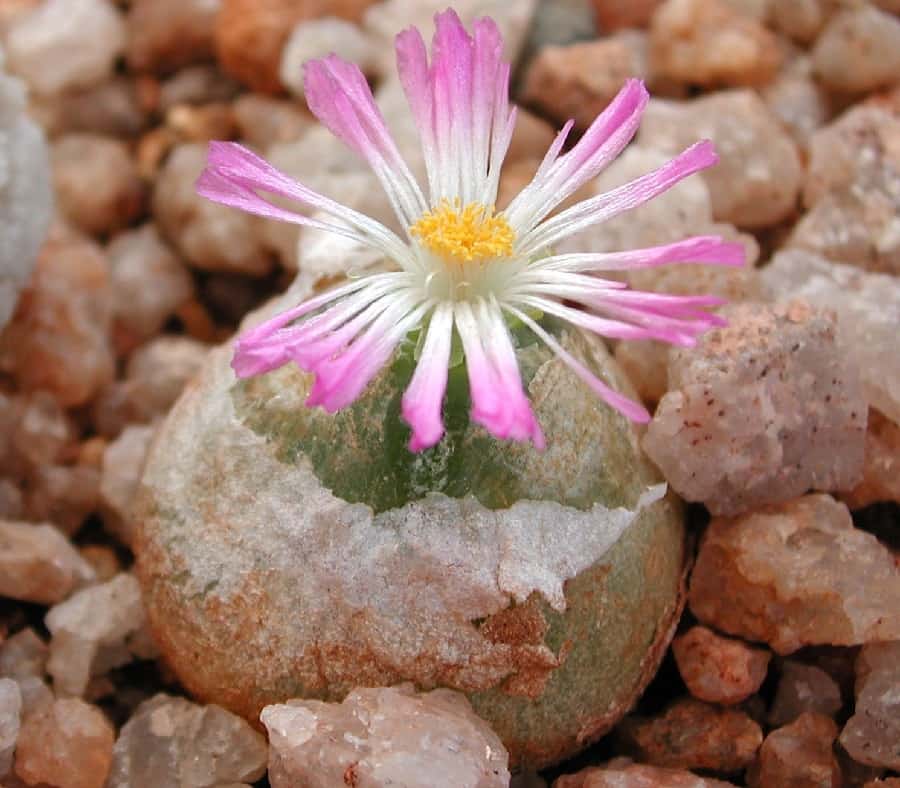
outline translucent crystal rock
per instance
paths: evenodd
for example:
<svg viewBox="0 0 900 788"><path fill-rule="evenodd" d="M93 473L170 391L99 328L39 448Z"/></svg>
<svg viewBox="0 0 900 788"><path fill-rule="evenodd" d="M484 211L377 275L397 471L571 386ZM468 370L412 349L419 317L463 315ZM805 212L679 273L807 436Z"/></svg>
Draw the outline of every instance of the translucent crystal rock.
<svg viewBox="0 0 900 788"><path fill-rule="evenodd" d="M97 135L75 133L64 135L52 143L51 154L55 190L61 212L75 225L89 234L106 234L122 228L133 221L143 210L144 189L127 146L119 140Z"/></svg>
<svg viewBox="0 0 900 788"><path fill-rule="evenodd" d="M375 0L334 0L328 3L298 3L293 0L223 0L215 29L215 48L220 65L227 73L259 92L277 93L283 90L279 75L281 56L286 41L293 27L301 21L321 16L325 12L335 17L359 21L364 11ZM401 30L402 24L394 32Z"/></svg>
<svg viewBox="0 0 900 788"><path fill-rule="evenodd" d="M618 758L604 767L590 767L575 774L561 777L553 783L553 788L730 788L733 784L719 780L701 777L688 771L663 768L649 765L629 763L628 759Z"/></svg>
<svg viewBox="0 0 900 788"><path fill-rule="evenodd" d="M900 153L893 142L900 130L900 114L887 106L862 105L854 107L814 134L810 143L810 162L803 195L809 210L801 219L788 240L788 245L814 252L839 262L850 263L862 268L889 273L900 273L900 222L897 217L900 206L896 185L900 172Z"/></svg>
<svg viewBox="0 0 900 788"><path fill-rule="evenodd" d="M671 156L686 148L698 139L709 138L714 142L720 160L717 166L703 172L702 177L709 187L715 219L747 228L762 228L776 224L792 214L801 185L803 172L796 144L756 92L748 90L729 90L715 93L688 101L651 101L642 123L638 138L639 145L657 149Z"/></svg>
<svg viewBox="0 0 900 788"><path fill-rule="evenodd" d="M366 785L402 785L415 788L431 786L437 774L445 784L466 788L503 788L509 784L508 755L496 735L473 711L465 697L447 690L437 690L417 696L409 684L394 688L359 689L351 692L341 704L295 700L263 709L261 719L268 729L270 742L269 779L274 788L290 788L299 784L315 788L324 788L342 783Z"/></svg>
<svg viewBox="0 0 900 788"><path fill-rule="evenodd" d="M577 128L584 130L602 112L628 79L633 77L646 78L648 74L646 35L637 31L622 31L610 37L563 46L550 46L542 48L528 67L522 101L535 106L562 124L573 117Z"/></svg>
<svg viewBox="0 0 900 788"><path fill-rule="evenodd" d="M8 322L16 305L19 293L29 278L40 245L47 230L52 209L52 200L48 154L43 134L25 115L25 97L22 83L2 73L3 58L0 52L0 330Z"/></svg>
<svg viewBox="0 0 900 788"><path fill-rule="evenodd" d="M359 66L364 73L371 74L376 71L377 59L373 43L357 24L331 16L300 21L292 30L282 50L279 73L282 84L294 95L301 97L305 95L303 85L303 64L310 60L323 57L335 52L339 53L342 58Z"/></svg>
<svg viewBox="0 0 900 788"><path fill-rule="evenodd" d="M161 238L154 224L148 223L138 229L125 232L115 237L107 249L110 264L114 319L117 332L125 333L130 341L138 341L155 336L179 306L191 299L194 293L193 280L184 265Z"/></svg>
<svg viewBox="0 0 900 788"><path fill-rule="evenodd" d="M788 654L807 644L852 645L900 637L900 618L895 614L900 604L900 572L889 550L870 534L854 528L847 507L826 495L810 495L733 519L714 519L706 532L691 579L689 599L692 611L700 620L723 631L753 640L768 642L779 654Z"/></svg>
<svg viewBox="0 0 900 788"><path fill-rule="evenodd" d="M112 378L114 362L109 337L111 302L107 262L100 248L88 239L57 229L41 250L34 273L27 290L28 297L0 338L0 368L13 375L23 390L46 389L65 407L79 406L89 401L96 391Z"/></svg>
<svg viewBox="0 0 900 788"><path fill-rule="evenodd" d="M675 702L659 716L654 718L628 717L618 729L628 746L636 754L639 760L657 766L680 769L706 769L722 772L733 772L743 769L752 762L763 739L762 729L745 712L734 709L720 708L689 697Z"/></svg>
<svg viewBox="0 0 900 788"><path fill-rule="evenodd" d="M61 460L64 452L71 447L75 440L75 426L54 396L46 391L39 390L25 397L19 398L16 403L16 424L10 429L12 447L18 458L26 467L35 468L53 464Z"/></svg>
<svg viewBox="0 0 900 788"><path fill-rule="evenodd" d="M808 148L816 131L825 124L830 114L829 96L823 87L814 80L808 58L798 58L780 73L775 80L764 88L761 95L771 111L789 131L798 145L804 150Z"/></svg>
<svg viewBox="0 0 900 788"><path fill-rule="evenodd" d="M779 69L781 56L776 37L756 20L735 10L730 3L723 0L666 0L653 16L650 28L651 62L654 73L678 83L707 86L733 86L765 84L771 80Z"/></svg>
<svg viewBox="0 0 900 788"><path fill-rule="evenodd" d="M422 455L410 455L397 409L402 360L380 377L357 404L335 417L303 406L310 379L291 367L238 385L229 367L230 347L216 350L175 407L152 446L139 493L140 528L135 550L152 626L169 662L192 691L254 719L262 706L306 695L337 701L355 686L413 681L420 688L447 687L464 691L520 762L547 763L574 751L609 728L639 690L668 639L677 601L683 551L680 515L639 452L636 433L538 345L527 345L518 352L549 443L546 452L493 440L469 421L467 397L447 404L449 436L443 447ZM624 380L600 343L568 332L561 340L617 386ZM465 392L463 369L457 371L450 390ZM198 638L211 646L197 651Z"/></svg>
<svg viewBox="0 0 900 788"><path fill-rule="evenodd" d="M673 641L673 651L681 676L693 696L701 700L729 705L741 702L757 691L765 679L770 656L768 651L751 647L739 641L723 637L703 626L695 626Z"/></svg>
<svg viewBox="0 0 900 788"><path fill-rule="evenodd" d="M197 143L179 145L171 152L156 182L153 199L154 215L160 229L188 263L203 270L262 275L271 269L271 261L258 244L253 230L256 220L253 216L210 202L196 193L195 183L206 163L206 145Z"/></svg>
<svg viewBox="0 0 900 788"><path fill-rule="evenodd" d="M865 92L900 82L900 18L864 3L856 8L849 8L835 15L817 39L812 55L818 77L830 90L842 92Z"/></svg>
<svg viewBox="0 0 900 788"><path fill-rule="evenodd" d="M896 423L900 423L900 356L896 351L896 328L900 321L900 280L893 276L863 272L852 266L837 264L812 254L798 251L777 253L772 263L763 270L762 277L771 299L801 298L821 309L833 310L838 316L839 338L859 369L865 396L869 404Z"/></svg>
<svg viewBox="0 0 900 788"><path fill-rule="evenodd" d="M23 679L31 677L42 677L45 673L45 669L48 656L48 647L40 637L30 628L25 628L7 638L0 646L0 676L15 679Z"/></svg>
<svg viewBox="0 0 900 788"><path fill-rule="evenodd" d="M860 483L851 490L840 494L840 498L852 509L862 508L876 502L889 501L900 503L900 425L884 416L877 410L870 409L868 419L863 477Z"/></svg>
<svg viewBox="0 0 900 788"><path fill-rule="evenodd" d="M34 521L49 521L69 536L76 534L88 515L95 511L98 501L100 475L97 468L79 465L47 465L37 469L31 474L26 503L26 519Z"/></svg>
<svg viewBox="0 0 900 788"><path fill-rule="evenodd" d="M126 367L126 382L131 409L137 420L148 422L165 415L178 398L187 383L199 371L209 352L209 345L183 336L163 336L152 340L137 350L131 357Z"/></svg>
<svg viewBox="0 0 900 788"><path fill-rule="evenodd" d="M131 69L138 71L171 72L190 64L212 59L214 52L214 26L220 7L220 0L138 0L131 3L127 17L127 37L126 58Z"/></svg>
<svg viewBox="0 0 900 788"><path fill-rule="evenodd" d="M122 573L108 582L83 589L64 602L53 607L46 616L45 622L52 635L47 672L53 677L57 693L63 695L82 695L86 690L89 680L130 661L136 656L147 656L147 643L144 628L146 619L138 584L133 575Z"/></svg>
<svg viewBox="0 0 900 788"><path fill-rule="evenodd" d="M185 699L159 694L141 704L123 727L114 748L112 766L106 788L206 788L236 782L252 782L262 777L265 771L267 752L265 739L244 720L215 705L200 706Z"/></svg>
<svg viewBox="0 0 900 788"><path fill-rule="evenodd" d="M781 666L781 672L774 700L767 716L767 720L770 725L776 727L791 723L804 712L813 712L833 718L842 707L842 701L840 687L831 676L819 667L792 660L785 660Z"/></svg>
<svg viewBox="0 0 900 788"><path fill-rule="evenodd" d="M46 784L55 788L104 788L110 765L115 734L112 726L100 709L79 699L59 699L26 718L21 728L15 758L15 773L29 785Z"/></svg>
<svg viewBox="0 0 900 788"><path fill-rule="evenodd" d="M100 489L104 523L106 529L129 547L133 541L135 524L132 511L136 492L149 444L155 433L155 427L142 425L133 425L128 427L109 445L104 453Z"/></svg>
<svg viewBox="0 0 900 788"><path fill-rule="evenodd" d="M856 705L854 714L847 722L840 736L840 742L853 759L862 763L900 771L900 755L897 745L900 740L900 697L897 690L900 685L900 639L893 642L871 643L863 647L857 659L856 668ZM897 604L892 612L896 619Z"/></svg>
<svg viewBox="0 0 900 788"><path fill-rule="evenodd" d="M41 604L54 604L66 598L73 589L94 579L94 572L60 531L50 525L37 525L29 523L0 521L0 595Z"/></svg>
<svg viewBox="0 0 900 788"><path fill-rule="evenodd" d="M13 756L20 728L20 720L22 704L21 692L17 683L10 678L0 678L0 778L8 774L12 767Z"/></svg>
<svg viewBox="0 0 900 788"><path fill-rule="evenodd" d="M833 720L823 715L806 712L789 725L775 730L767 736L761 747L758 760L748 772L748 784L753 788L771 788L775 786L807 786L819 788L840 788L843 784L841 770L832 748L838 729Z"/></svg>
<svg viewBox="0 0 900 788"><path fill-rule="evenodd" d="M125 48L125 27L120 12L110 0L48 0L39 5L30 13L17 18L7 33L5 43L10 69L24 77L30 86L39 93L56 94L70 88L96 85L111 76L115 60Z"/></svg>
<svg viewBox="0 0 900 788"><path fill-rule="evenodd" d="M831 317L800 302L774 308L752 303L727 306L723 311L730 326L704 334L696 347L670 353L669 392L662 398L643 441L644 448L676 490L687 500L703 502L714 514L735 515L763 504L787 500L810 489L841 490L854 485L862 475L867 410L859 375L847 352L836 346L836 327Z"/></svg>

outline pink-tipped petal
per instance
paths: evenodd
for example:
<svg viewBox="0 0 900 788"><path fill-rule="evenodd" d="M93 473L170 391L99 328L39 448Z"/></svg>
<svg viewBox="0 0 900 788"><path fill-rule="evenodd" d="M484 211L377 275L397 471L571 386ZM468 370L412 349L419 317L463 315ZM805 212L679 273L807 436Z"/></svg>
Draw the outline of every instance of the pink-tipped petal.
<svg viewBox="0 0 900 788"><path fill-rule="evenodd" d="M584 382L605 402L631 420L640 423L648 423L652 417L642 405L620 394L605 384L569 353L547 332L542 328L524 312L513 307L507 307L508 311L519 319L526 325Z"/></svg>
<svg viewBox="0 0 900 788"><path fill-rule="evenodd" d="M659 168L624 185L605 193L583 201L569 208L539 225L520 240L518 247L521 254L533 254L585 229L645 203L667 190L688 176L714 165L718 160L712 142L705 140L695 144Z"/></svg>
<svg viewBox="0 0 900 788"><path fill-rule="evenodd" d="M402 416L412 429L409 445L410 451L418 452L436 445L444 434L442 407L447 384L453 326L453 308L448 304L442 304L435 311L431 319L418 363L409 385L404 393L401 403Z"/></svg>

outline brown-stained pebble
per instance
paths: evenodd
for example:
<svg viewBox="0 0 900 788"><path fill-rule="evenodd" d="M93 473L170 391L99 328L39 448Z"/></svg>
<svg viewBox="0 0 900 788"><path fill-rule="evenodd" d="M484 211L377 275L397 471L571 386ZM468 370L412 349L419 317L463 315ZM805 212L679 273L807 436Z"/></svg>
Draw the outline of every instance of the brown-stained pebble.
<svg viewBox="0 0 900 788"><path fill-rule="evenodd" d="M741 13L725 0L666 0L654 14L650 28L650 60L653 73L679 83L709 87L726 86L765 85L773 79L781 64L781 53L776 37L754 18Z"/></svg>
<svg viewBox="0 0 900 788"><path fill-rule="evenodd" d="M813 64L818 77L831 91L859 93L900 83L900 18L864 3L855 8L848 8L835 15L818 38L812 53Z"/></svg>
<svg viewBox="0 0 900 788"><path fill-rule="evenodd" d="M44 677L48 654L48 647L32 628L26 627L8 638L0 644L0 676L20 680L31 678L40 678Z"/></svg>
<svg viewBox="0 0 900 788"><path fill-rule="evenodd" d="M767 717L768 724L776 728L792 722L804 712L813 712L833 718L842 707L841 690L836 681L822 668L788 658L780 666L780 676L775 696Z"/></svg>
<svg viewBox="0 0 900 788"><path fill-rule="evenodd" d="M524 102L539 109L561 124L573 118L577 129L585 130L605 108L629 78L648 76L646 35L629 29L606 38L559 47L544 47L529 66L522 96Z"/></svg>
<svg viewBox="0 0 900 788"><path fill-rule="evenodd" d="M44 389L52 393L64 408L86 404L101 387L112 379L114 362L109 336L111 309L108 263L101 249L92 241L57 228L41 250L33 277L20 302L13 319L0 336L0 369L11 374L24 391Z"/></svg>
<svg viewBox="0 0 900 788"><path fill-rule="evenodd" d="M106 582L122 571L122 565L114 549L107 544L92 544L79 548L80 556L93 568L97 583Z"/></svg>
<svg viewBox="0 0 900 788"><path fill-rule="evenodd" d="M642 28L648 25L656 9L663 0L592 0L596 20L600 33L612 32L624 28Z"/></svg>
<svg viewBox="0 0 900 788"><path fill-rule="evenodd" d="M126 58L130 68L136 71L151 71L157 73L169 73L188 65L212 59L214 52L214 27L221 0L135 0L130 6L126 20L127 32Z"/></svg>
<svg viewBox="0 0 900 788"><path fill-rule="evenodd" d="M98 508L100 475L97 468L75 465L46 465L35 470L30 476L26 500L26 513L29 520L51 522L68 535L73 535L80 529L87 517Z"/></svg>
<svg viewBox="0 0 900 788"><path fill-rule="evenodd" d="M590 767L575 774L562 776L553 783L553 788L729 788L734 784L711 778L701 777L688 771L664 768L643 764L632 763L626 758L618 758L602 767Z"/></svg>
<svg viewBox="0 0 900 788"><path fill-rule="evenodd" d="M641 761L657 766L680 769L706 769L719 772L733 772L743 769L752 762L763 739L762 729L745 712L736 709L720 708L689 697L675 702L658 717L651 718L629 717L618 727L622 739Z"/></svg>
<svg viewBox="0 0 900 788"><path fill-rule="evenodd" d="M840 735L840 743L853 759L864 764L890 769L896 771L900 770L900 693L900 639L891 642L869 643L862 648L856 662L855 710ZM899 607L895 605L893 615L896 620Z"/></svg>
<svg viewBox="0 0 900 788"><path fill-rule="evenodd" d="M245 93L241 94L241 85L226 75L214 65L195 65L180 70L160 83L154 109L163 115L175 105L186 104L197 105L220 102L238 101L243 97L252 96L258 94Z"/></svg>
<svg viewBox="0 0 900 788"><path fill-rule="evenodd" d="M274 144L294 142L313 126L314 121L299 103L291 100L281 99L254 93L244 93L232 103L232 110L239 137L249 145L263 150Z"/></svg>
<svg viewBox="0 0 900 788"><path fill-rule="evenodd" d="M900 426L873 408L869 412L865 449L865 461L862 481L852 489L841 493L839 497L852 509L859 509L876 502L891 501L900 504Z"/></svg>
<svg viewBox="0 0 900 788"><path fill-rule="evenodd" d="M767 650L751 647L740 641L721 636L704 626L695 626L673 641L672 648L679 671L693 697L709 702L730 705L741 702L757 691L765 679L770 656Z"/></svg>
<svg viewBox="0 0 900 788"><path fill-rule="evenodd" d="M130 350L140 342L156 335L180 306L194 296L194 283L186 267L160 235L154 224L148 223L139 228L117 235L107 247L110 269L114 324L118 350Z"/></svg>
<svg viewBox="0 0 900 788"><path fill-rule="evenodd" d="M86 133L65 134L54 142L51 149L55 192L60 209L67 219L83 231L95 235L106 235L125 227L141 215L144 207L145 190L127 146L117 139Z"/></svg>
<svg viewBox="0 0 900 788"><path fill-rule="evenodd" d="M47 605L62 602L76 587L96 579L93 570L60 531L51 525L0 521L0 596Z"/></svg>
<svg viewBox="0 0 900 788"><path fill-rule="evenodd" d="M810 495L776 506L766 507L735 519L713 519L704 536L690 583L689 602L692 612L703 622L725 632L769 644L778 654L789 654L803 646L819 644L850 645L900 638L900 571L890 551L871 534L854 528L847 507L826 495Z"/></svg>
<svg viewBox="0 0 900 788"><path fill-rule="evenodd" d="M177 104L167 109L165 121L167 128L171 129L179 141L194 142L205 142L211 140L231 139L235 134L236 128L231 104L223 102L214 102L200 105Z"/></svg>
<svg viewBox="0 0 900 788"><path fill-rule="evenodd" d="M843 784L841 770L832 748L839 728L830 717L806 711L792 723L770 733L763 743L757 760L748 771L748 785L752 788L840 788Z"/></svg>
<svg viewBox="0 0 900 788"><path fill-rule="evenodd" d="M28 717L22 726L16 748L15 773L29 785L46 784L55 788L103 788L110 768L115 731L100 709L77 698L57 699Z"/></svg>
<svg viewBox="0 0 900 788"><path fill-rule="evenodd" d="M18 684L10 678L0 678L0 779L12 769L13 757L20 728L22 705L21 691Z"/></svg>

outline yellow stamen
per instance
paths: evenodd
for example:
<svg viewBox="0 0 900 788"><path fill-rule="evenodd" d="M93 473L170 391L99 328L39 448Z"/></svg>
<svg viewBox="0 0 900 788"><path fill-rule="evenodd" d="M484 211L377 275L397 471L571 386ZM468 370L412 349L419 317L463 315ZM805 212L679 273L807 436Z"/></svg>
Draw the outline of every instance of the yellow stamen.
<svg viewBox="0 0 900 788"><path fill-rule="evenodd" d="M420 239L426 247L446 260L459 263L505 257L512 255L515 234L504 217L494 215L493 208L479 203L470 203L462 207L460 199L452 200L443 199L438 207L422 215L410 229L412 235Z"/></svg>

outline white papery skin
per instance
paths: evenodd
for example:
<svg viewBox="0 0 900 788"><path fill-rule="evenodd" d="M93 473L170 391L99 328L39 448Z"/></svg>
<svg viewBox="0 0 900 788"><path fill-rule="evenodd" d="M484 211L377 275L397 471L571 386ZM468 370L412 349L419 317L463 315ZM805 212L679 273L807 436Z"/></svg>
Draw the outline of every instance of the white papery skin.
<svg viewBox="0 0 900 788"><path fill-rule="evenodd" d="M508 102L510 64L502 61L502 39L493 20L479 19L468 33L453 10L437 14L430 64L423 39L415 28L401 32L396 39L398 71L420 134L427 171L427 197L402 159L360 69L334 55L306 64L304 86L309 106L323 124L373 167L405 231L403 239L380 223L304 187L237 143L211 142L207 167L198 182L198 192L210 199L260 215L337 233L372 247L396 263L399 270L368 275L301 304L242 334L236 344L233 367L241 378L263 373L292 361L316 376L307 404L333 412L351 404L392 357L399 344L416 328L425 332L418 363L402 401L402 415L412 429L409 450L420 451L438 444L444 432L442 410L454 333L463 345L472 403L471 417L499 439L530 440L540 449L545 441L523 387L507 322L511 317L527 326L603 400L633 420L645 423L650 418L644 407L614 391L563 349L534 316L547 314L597 334L616 339L655 339L686 346L722 319L704 310L723 303L711 296L677 296L631 291L624 283L598 278L597 273L684 262L743 265L743 247L709 235L658 247L620 252L553 253L554 244L588 227L642 204L717 160L710 142L700 142L658 169L610 192L591 197L550 217L551 212L616 158L635 135L649 96L640 80L630 80L570 151L562 153L572 122L562 128L530 184L500 214L494 211L501 169L514 128L516 111ZM281 207L284 197L316 212L313 216Z"/></svg>

